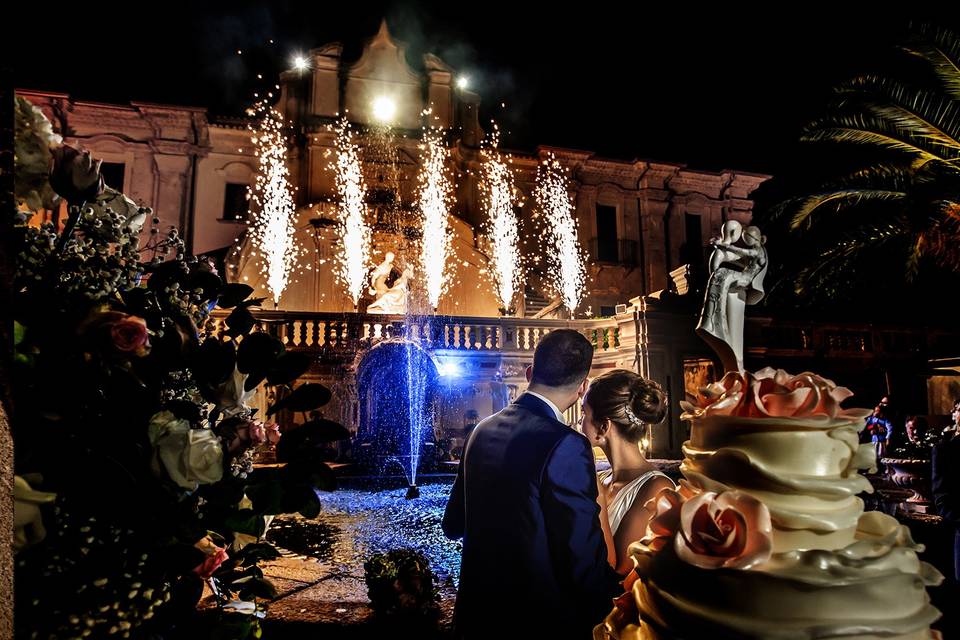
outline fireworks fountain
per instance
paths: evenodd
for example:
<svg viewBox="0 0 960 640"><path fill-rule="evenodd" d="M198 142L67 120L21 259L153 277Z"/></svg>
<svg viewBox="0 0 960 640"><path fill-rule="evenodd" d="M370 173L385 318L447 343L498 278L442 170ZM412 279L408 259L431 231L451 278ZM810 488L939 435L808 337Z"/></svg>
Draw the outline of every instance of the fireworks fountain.
<svg viewBox="0 0 960 640"><path fill-rule="evenodd" d="M259 260L261 273L265 276L268 289L277 305L287 285L292 271L297 262L300 250L294 240L295 227L293 221L295 210L292 190L288 181L287 150L283 116L276 110L262 103L252 111L261 116L250 128L259 163L259 169L255 185L250 194L255 206L250 232L254 250Z"/></svg>
<svg viewBox="0 0 960 640"><path fill-rule="evenodd" d="M451 276L451 264L448 258L451 250L450 228L448 222L448 213L453 203L452 182L446 162L448 152L444 144L442 131L431 127L424 129L422 149L423 153L418 187L418 207L421 219L422 242L420 264L426 287L427 298L431 307L435 310L441 297L449 285Z"/></svg>
<svg viewBox="0 0 960 640"><path fill-rule="evenodd" d="M486 230L491 246L491 272L502 313L512 313L513 296L520 289L522 276L518 243L518 222L513 210L516 201L513 175L508 162L499 151L499 131L495 124L489 143L482 151L484 161L482 165L481 198L487 221Z"/></svg>
<svg viewBox="0 0 960 640"><path fill-rule="evenodd" d="M356 307L365 285L368 265L370 261L370 247L371 233L365 219L366 207L364 200L366 190L357 148L345 117L336 129L337 158L336 163L336 184L340 199L338 210L337 233L341 243L341 250L337 253L336 268L337 278L345 287Z"/></svg>
<svg viewBox="0 0 960 640"><path fill-rule="evenodd" d="M551 154L538 168L534 196L539 213L547 228L545 251L547 255L550 275L553 285L570 313L573 314L580 302L585 280L584 260L578 238L576 224L572 214L573 208L567 178L559 162Z"/></svg>

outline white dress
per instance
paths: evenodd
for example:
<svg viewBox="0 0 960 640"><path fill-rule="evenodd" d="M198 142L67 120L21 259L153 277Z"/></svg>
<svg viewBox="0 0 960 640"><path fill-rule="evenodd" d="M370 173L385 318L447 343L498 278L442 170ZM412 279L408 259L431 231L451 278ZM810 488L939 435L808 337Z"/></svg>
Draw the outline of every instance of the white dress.
<svg viewBox="0 0 960 640"><path fill-rule="evenodd" d="M623 518L633 505L636 498L647 482L653 478L658 476L670 479L665 474L657 470L651 470L634 479L618 491L606 508L611 532L614 536ZM612 470L607 470L597 473L600 483L605 486L609 484L612 476Z"/></svg>

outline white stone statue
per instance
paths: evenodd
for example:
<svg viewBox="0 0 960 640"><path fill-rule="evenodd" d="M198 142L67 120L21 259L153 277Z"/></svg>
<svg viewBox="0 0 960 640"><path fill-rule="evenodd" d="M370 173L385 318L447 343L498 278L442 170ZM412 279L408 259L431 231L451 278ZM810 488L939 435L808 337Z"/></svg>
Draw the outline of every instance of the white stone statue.
<svg viewBox="0 0 960 640"><path fill-rule="evenodd" d="M404 269L401 275L390 288L367 307L367 313L388 314L392 314L401 315L406 313L407 309L407 299L409 286L409 282L412 278L413 274L413 267L408 264Z"/></svg>
<svg viewBox="0 0 960 640"><path fill-rule="evenodd" d="M743 334L745 305L758 303L764 296L763 282L768 264L767 252L764 246L766 239L757 226L748 226L744 230L739 222L729 221L722 226L720 238L710 239L715 249L710 258L710 274L707 284L704 305L696 331L717 353L726 371L743 371Z"/></svg>
<svg viewBox="0 0 960 640"><path fill-rule="evenodd" d="M711 273L720 267L725 262L739 262L741 258L737 254L712 242L714 249L710 256L709 265L709 273ZM741 239L743 232L743 227L741 223L735 220L730 220L722 224L719 241L725 245L733 245Z"/></svg>
<svg viewBox="0 0 960 640"><path fill-rule="evenodd" d="M372 271L370 277L370 286L367 291L371 295L375 295L377 299L383 296L389 289L386 282L390 275L393 268L395 256L393 252L387 252L383 262Z"/></svg>

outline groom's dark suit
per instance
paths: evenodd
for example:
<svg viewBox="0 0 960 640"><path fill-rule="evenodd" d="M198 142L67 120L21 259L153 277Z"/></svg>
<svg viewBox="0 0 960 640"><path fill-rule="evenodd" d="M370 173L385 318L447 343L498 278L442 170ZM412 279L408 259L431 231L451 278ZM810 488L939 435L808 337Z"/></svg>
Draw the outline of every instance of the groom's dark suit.
<svg viewBox="0 0 960 640"><path fill-rule="evenodd" d="M589 638L591 626L599 623L612 608L611 599L619 593L618 577L607 563L607 552L600 525L595 465L590 444L584 436L557 420L550 406L534 395L524 394L503 410L478 424L467 445L443 520L443 530L449 538L463 538L462 563L456 609L457 633L468 638L510 638L535 633L532 637Z"/></svg>

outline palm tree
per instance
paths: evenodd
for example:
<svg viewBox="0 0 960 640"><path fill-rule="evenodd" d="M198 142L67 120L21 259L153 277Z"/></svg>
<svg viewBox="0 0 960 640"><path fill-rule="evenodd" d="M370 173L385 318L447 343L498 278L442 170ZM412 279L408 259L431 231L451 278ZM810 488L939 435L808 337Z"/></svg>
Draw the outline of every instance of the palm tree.
<svg viewBox="0 0 960 640"><path fill-rule="evenodd" d="M916 284L919 273L937 275L960 273L960 59L960 38L948 30L927 26L912 27L910 37L899 46L903 64L889 74L861 75L837 87L828 115L806 126L801 139L830 153L822 158L824 164L833 164L841 152L851 159L834 177L799 196L788 199L769 211L765 222L784 233L796 254L791 279L795 294L808 300L842 299L865 282L888 283L892 280Z"/></svg>

